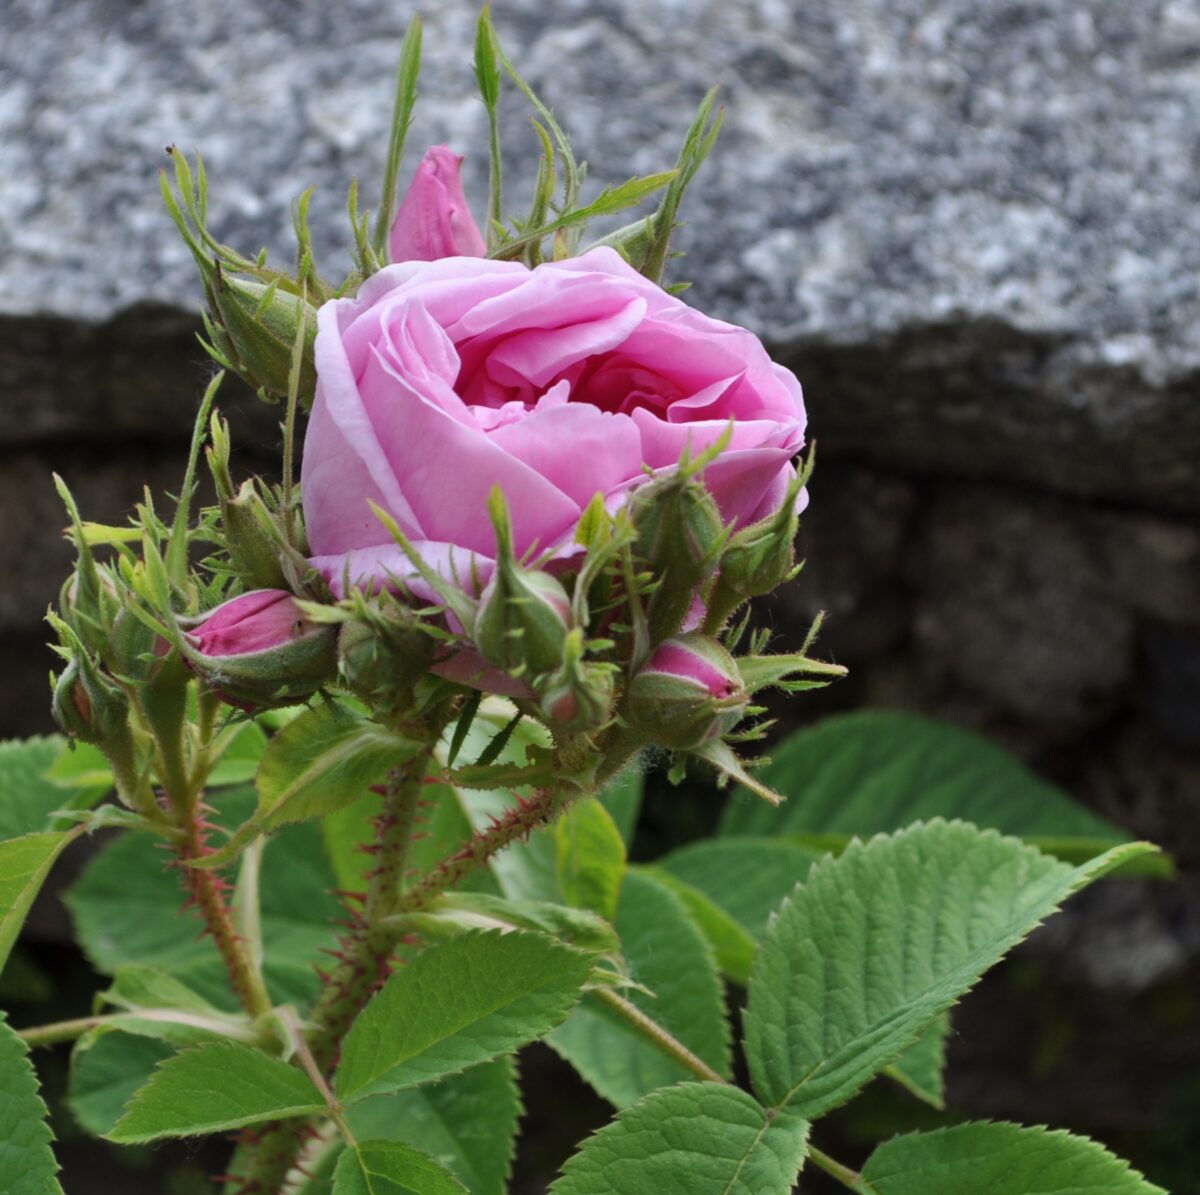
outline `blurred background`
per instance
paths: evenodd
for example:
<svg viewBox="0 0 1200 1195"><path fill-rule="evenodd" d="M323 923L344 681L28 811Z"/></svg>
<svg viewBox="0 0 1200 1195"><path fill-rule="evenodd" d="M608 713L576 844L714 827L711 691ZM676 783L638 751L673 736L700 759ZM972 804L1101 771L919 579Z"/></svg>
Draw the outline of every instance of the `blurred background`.
<svg viewBox="0 0 1200 1195"><path fill-rule="evenodd" d="M1102 1139L1177 1194L1200 1185L1200 579L1200 0L841 0L836 5L766 0L496 0L494 15L505 49L564 122L596 185L668 167L703 91L720 81L728 115L724 135L691 191L672 279L693 281L689 302L753 329L802 380L820 459L802 529L805 573L761 614L795 643L817 609L829 612L824 652L852 669L850 681L785 706L785 725L865 706L913 709L981 730L1097 811L1176 854L1178 882L1116 881L1086 892L966 1000L954 1018L948 1095L952 1112L1074 1128ZM357 175L370 204L381 173L396 57L411 5L373 0L0 0L0 738L50 732L43 619L69 562L51 470L66 477L88 519L119 518L149 484L159 495L178 486L196 401L211 370L195 338L201 289L157 194L165 145L203 152L209 172L211 228L238 249L290 256L290 201L311 183L321 272L338 279L348 268L345 188ZM427 7L422 93L404 171L427 143L467 152L466 189L483 217L487 134L470 67L475 3L451 0ZM529 1112L514 1191L533 1195L607 1109L545 1050L525 1058ZM84 1141L58 1109L69 1194L203 1191L208 1156L165 1148L133 1158ZM73 1011L95 981L70 945L65 915L52 898L38 908L22 963L0 995L21 1022ZM707 789L672 790L655 778L636 853L649 858L711 827L722 799ZM875 1089L835 1119L847 1162L880 1134L926 1122L917 1104ZM242 472L273 469L278 413L227 384L222 403L240 439ZM506 182L521 204L532 185L536 146L523 103L510 87L505 97ZM51 1095L66 1058L45 1058Z"/></svg>

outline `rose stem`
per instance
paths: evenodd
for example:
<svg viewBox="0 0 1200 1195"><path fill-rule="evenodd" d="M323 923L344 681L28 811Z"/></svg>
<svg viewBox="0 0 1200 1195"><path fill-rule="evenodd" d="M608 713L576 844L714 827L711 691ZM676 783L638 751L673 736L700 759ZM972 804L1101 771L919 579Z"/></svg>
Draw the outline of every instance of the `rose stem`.
<svg viewBox="0 0 1200 1195"><path fill-rule="evenodd" d="M372 849L376 862L363 903L337 953L338 965L325 977L323 990L308 1019L315 1025L308 1038L309 1060L318 1073L327 1074L334 1064L340 1044L354 1019L386 978L389 961L401 932L379 924L393 912L408 859L423 785L431 754L431 747L390 772L382 810L376 822L378 837ZM237 1150L227 1191L264 1194L280 1192L302 1144L305 1120L290 1120L267 1124Z"/></svg>
<svg viewBox="0 0 1200 1195"><path fill-rule="evenodd" d="M728 1081L695 1054L666 1029L631 1002L609 989L595 989L592 994L622 1017L627 1023L700 1080L729 1086ZM859 1174L810 1145L808 1155L818 1167L850 1189L863 1195L874 1195L872 1189L864 1183Z"/></svg>

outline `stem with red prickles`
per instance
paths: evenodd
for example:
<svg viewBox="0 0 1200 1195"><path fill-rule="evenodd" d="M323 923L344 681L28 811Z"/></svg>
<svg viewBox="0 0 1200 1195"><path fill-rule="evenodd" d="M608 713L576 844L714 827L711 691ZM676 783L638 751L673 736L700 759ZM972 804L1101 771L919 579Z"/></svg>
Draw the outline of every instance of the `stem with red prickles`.
<svg viewBox="0 0 1200 1195"><path fill-rule="evenodd" d="M212 853L205 840L203 823L200 819L200 801L184 815L185 837L179 848L187 887L193 903L204 921L230 976L232 987L244 1009L253 1019L270 1011L272 1003L259 970L253 963L234 925L231 913L223 892L223 881L214 871L187 866L190 860Z"/></svg>
<svg viewBox="0 0 1200 1195"><path fill-rule="evenodd" d="M313 1065L324 1075L333 1070L340 1044L354 1019L387 978L391 956L400 935L395 929L378 924L395 911L399 889L407 866L425 775L432 751L426 751L392 771L384 795L383 808L377 820L378 839L373 849L377 865L370 877L368 891L337 954L338 964L326 978L323 991L308 1019L316 1026L307 1040ZM264 1126L251 1141L245 1141L235 1157L226 1190L232 1195L278 1195L293 1167L302 1144L304 1121L290 1120Z"/></svg>
<svg viewBox="0 0 1200 1195"><path fill-rule="evenodd" d="M494 821L491 826L474 834L462 848L439 863L417 883L402 893L395 910L402 913L413 912L426 908L436 898L457 884L470 873L484 866L496 853L549 821L567 803L544 788L528 800L522 799Z"/></svg>

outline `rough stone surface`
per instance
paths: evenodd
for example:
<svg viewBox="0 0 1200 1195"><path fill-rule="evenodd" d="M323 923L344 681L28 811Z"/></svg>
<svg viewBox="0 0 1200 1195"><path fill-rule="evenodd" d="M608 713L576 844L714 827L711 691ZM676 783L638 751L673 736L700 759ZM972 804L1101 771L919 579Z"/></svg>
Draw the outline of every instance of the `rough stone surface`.
<svg viewBox="0 0 1200 1195"><path fill-rule="evenodd" d="M572 0L551 7L515 0L497 7L507 48L565 118L597 179L610 181L669 162L693 105L715 78L724 82L728 131L690 201L686 271L699 304L760 330L783 357L800 366L823 443L893 467L1029 480L1049 488L1184 509L1200 509L1200 406L1193 400L1200 371L1200 11L1194 1L866 0L814 7L777 0ZM353 0L335 6L268 0L177 2L5 0L0 76L0 314L105 321L148 299L191 310L196 300L191 268L160 210L155 177L168 142L205 151L213 184L213 226L234 244L288 253L289 201L304 185L318 184L313 218L331 274L344 261L340 211L349 175L359 174L369 197L379 172L403 7ZM483 194L483 108L471 94L470 34L476 3L453 0L428 14L423 97L412 139L473 150L468 180L479 203ZM6 334L0 369L27 398L7 403L0 430L6 439L39 422L25 349ZM511 196L528 187L532 141L510 88ZM151 322L139 341L149 352L162 324ZM78 425L90 426L91 403L82 402Z"/></svg>

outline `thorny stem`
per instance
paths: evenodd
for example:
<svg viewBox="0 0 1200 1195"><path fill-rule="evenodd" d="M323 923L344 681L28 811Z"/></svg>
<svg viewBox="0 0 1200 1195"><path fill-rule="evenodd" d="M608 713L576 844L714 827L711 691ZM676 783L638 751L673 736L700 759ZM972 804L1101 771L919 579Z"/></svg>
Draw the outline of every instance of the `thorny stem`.
<svg viewBox="0 0 1200 1195"><path fill-rule="evenodd" d="M484 866L499 851L546 823L565 803L548 789L540 789L528 800L521 799L485 829L477 832L458 851L444 859L420 880L400 896L395 912L408 913L421 910L472 872Z"/></svg>
<svg viewBox="0 0 1200 1195"><path fill-rule="evenodd" d="M233 989L244 1009L253 1019L272 1010L272 1003L260 971L253 962L236 930L228 903L224 896L224 880L214 871L188 866L188 862L211 852L204 835L205 825L201 819L202 803L198 801L185 815L184 836L179 848L185 880L191 900L202 918L229 973Z"/></svg>
<svg viewBox="0 0 1200 1195"><path fill-rule="evenodd" d="M301 1063L323 1077L333 1069L342 1040L356 1016L387 977L391 956L401 933L378 923L395 911L398 891L407 865L423 785L431 754L431 748L391 771L377 825L378 840L370 849L376 861L361 908L353 912L350 928L335 956L338 965L324 977L323 991L309 1017L315 1026L309 1035ZM303 1142L305 1123L294 1120L268 1125L238 1151L227 1192L272 1195L281 1191Z"/></svg>

